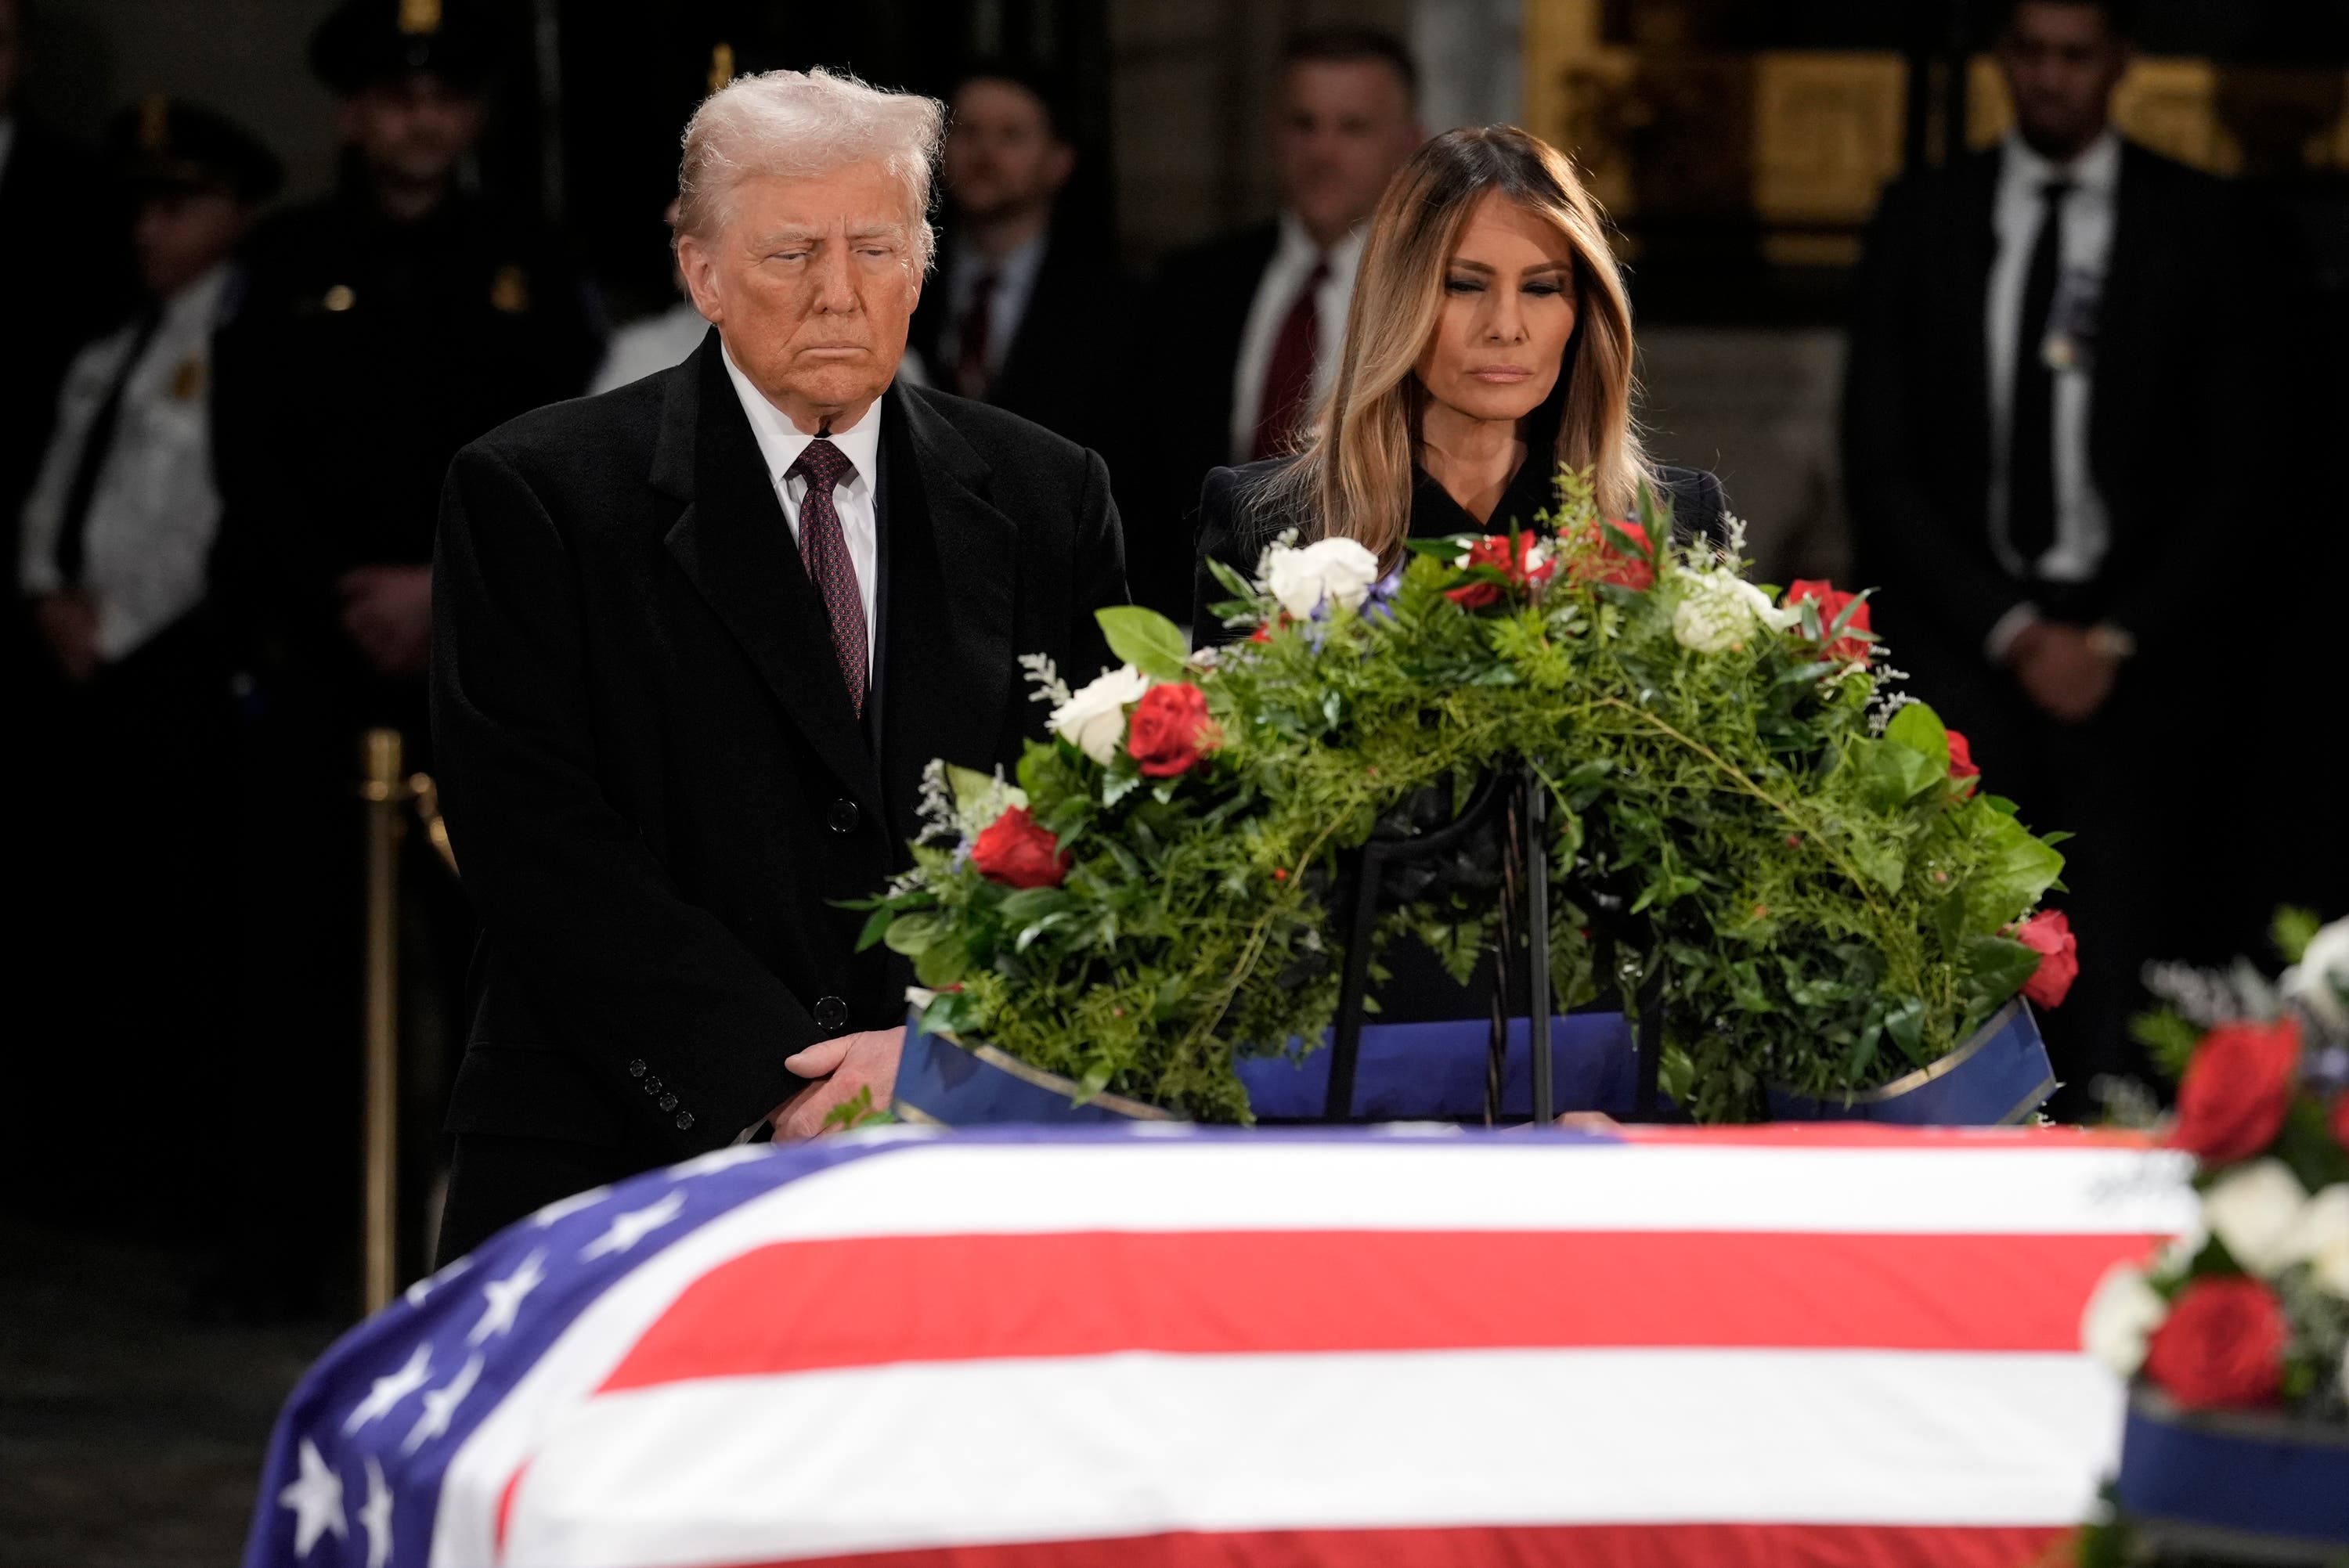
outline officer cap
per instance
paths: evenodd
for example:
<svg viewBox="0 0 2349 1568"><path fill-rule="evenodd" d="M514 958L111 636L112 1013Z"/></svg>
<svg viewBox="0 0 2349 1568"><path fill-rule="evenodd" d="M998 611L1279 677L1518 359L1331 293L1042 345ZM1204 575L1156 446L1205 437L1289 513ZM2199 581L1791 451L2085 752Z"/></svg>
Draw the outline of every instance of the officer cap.
<svg viewBox="0 0 2349 1568"><path fill-rule="evenodd" d="M202 106L156 95L143 99L117 114L108 126L104 140L108 165L122 182L142 190L219 191L253 204L266 201L282 187L284 171L281 162L259 139L225 116Z"/></svg>
<svg viewBox="0 0 2349 1568"><path fill-rule="evenodd" d="M337 94L349 95L380 81L426 72L461 90L480 88L489 74L492 57L492 42L478 5L471 0L344 0L319 26L311 39L309 57L314 72Z"/></svg>

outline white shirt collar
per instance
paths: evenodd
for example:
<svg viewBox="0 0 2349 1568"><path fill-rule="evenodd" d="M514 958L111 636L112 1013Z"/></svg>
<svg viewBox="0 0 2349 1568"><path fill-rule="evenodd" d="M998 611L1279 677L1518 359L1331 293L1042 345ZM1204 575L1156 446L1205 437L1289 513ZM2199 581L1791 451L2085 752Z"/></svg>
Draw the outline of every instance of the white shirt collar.
<svg viewBox="0 0 2349 1568"><path fill-rule="evenodd" d="M764 397L737 366L720 340L723 363L747 416L772 481L780 490L789 470L815 437L803 433ZM854 426L834 431L828 438L854 467L855 476L849 488L861 484L870 490L876 473L883 397L876 397Z"/></svg>
<svg viewBox="0 0 2349 1568"><path fill-rule="evenodd" d="M990 261L971 246L957 240L955 247L951 273L957 295L966 295L980 275L992 271L998 281L999 292L1009 291L1024 294L1041 263L1049 239L1048 228L1001 258Z"/></svg>
<svg viewBox="0 0 2349 1568"><path fill-rule="evenodd" d="M1296 213L1285 208L1278 215L1275 266L1286 261L1295 264L1299 272L1309 271L1313 260L1323 254ZM1366 239L1367 224L1357 225L1326 253L1333 275L1350 278L1355 271Z"/></svg>
<svg viewBox="0 0 2349 1568"><path fill-rule="evenodd" d="M2023 181L2033 191L2051 181L2063 180L2085 191L2107 195L2117 189L2122 154L2122 139L2117 129L2108 126L2088 147L2068 163L2059 165L2032 149L2017 131L2010 130L2005 139L2002 171L2008 180Z"/></svg>

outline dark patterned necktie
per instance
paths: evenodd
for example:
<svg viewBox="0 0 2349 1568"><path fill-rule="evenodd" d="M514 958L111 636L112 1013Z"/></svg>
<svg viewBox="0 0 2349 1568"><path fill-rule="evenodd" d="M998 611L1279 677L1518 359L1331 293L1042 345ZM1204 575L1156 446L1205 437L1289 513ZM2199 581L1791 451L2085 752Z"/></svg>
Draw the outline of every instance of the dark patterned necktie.
<svg viewBox="0 0 2349 1568"><path fill-rule="evenodd" d="M868 657L865 624L857 577L833 500L833 488L856 475L853 463L829 439L812 439L787 471L787 477L804 477L807 486L799 509L799 547L806 572L826 604L841 671L850 699L860 718L867 684Z"/></svg>

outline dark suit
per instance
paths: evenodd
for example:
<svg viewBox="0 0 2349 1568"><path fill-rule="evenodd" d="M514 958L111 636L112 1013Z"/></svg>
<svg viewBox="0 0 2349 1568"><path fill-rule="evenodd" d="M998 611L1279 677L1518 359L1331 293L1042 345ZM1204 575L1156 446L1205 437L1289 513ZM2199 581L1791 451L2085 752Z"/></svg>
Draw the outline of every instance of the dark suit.
<svg viewBox="0 0 2349 1568"><path fill-rule="evenodd" d="M1187 612L1202 483L1210 470L1230 463L1234 378L1249 313L1278 245L1278 224L1266 222L1166 256L1155 274L1143 315L1151 335L1141 349L1152 406L1148 426L1149 448L1138 487L1126 491L1135 598L1179 619Z"/></svg>
<svg viewBox="0 0 2349 1568"><path fill-rule="evenodd" d="M1217 622L1210 607L1230 598L1206 564L1216 560L1252 580L1264 550L1286 529L1299 526L1299 520L1260 502L1256 492L1288 459L1269 459L1237 468L1216 468L1204 481L1199 511L1198 559L1194 580L1192 623L1195 645L1227 643L1240 633ZM1528 459L1518 468L1489 520L1479 523L1427 473L1414 465L1410 537L1444 538L1500 531L1514 523L1530 527L1534 515L1555 505L1552 471L1547 463ZM1728 508L1721 480L1708 471L1666 467L1656 473L1671 513L1676 539L1721 538Z"/></svg>
<svg viewBox="0 0 2349 1568"><path fill-rule="evenodd" d="M1134 313L1131 289L1111 256L1056 235L1048 237L1021 315L983 399L1102 454L1114 479L1123 480L1135 433L1133 384L1125 347ZM954 302L944 270L929 280L909 331L909 342L921 355L935 385L953 391L955 366L945 354Z"/></svg>
<svg viewBox="0 0 2349 1568"><path fill-rule="evenodd" d="M1995 148L1887 190L1858 273L1844 414L1845 461L1861 580L1881 588L1871 614L1912 691L1968 735L1991 787L2019 800L2035 827L2077 830L2064 902L2081 933L2084 975L2074 999L2050 1024L2073 1112L2087 1076L2140 1064L2123 1056L2126 1016L2142 1002L2136 977L2145 958L2214 954L2213 909L2230 897L2207 874L2228 852L2216 841L2163 828L2164 769L2222 709L2209 678L2208 595L2230 540L2249 540L2258 507L2257 295L2241 259L2243 223L2236 192L2214 180L2130 143L2124 148L2111 251L2097 321L2087 460L2110 520L2110 550L2093 582L2056 584L2015 578L2002 566L1991 544L1992 411L1985 304L1997 247L1992 217L2002 153ZM1999 618L2024 601L2069 624L2117 624L2139 642L2109 702L2084 726L2060 726L2035 707L1984 646Z"/></svg>
<svg viewBox="0 0 2349 1568"><path fill-rule="evenodd" d="M1093 612L1124 599L1118 517L1098 458L1009 414L939 393L897 386L884 399L874 686L861 724L843 688L823 602L809 581L713 335L684 366L597 397L559 405L516 420L460 452L445 490L436 578L433 707L443 793L457 854L483 928L471 1035L449 1118L459 1145L441 1253L449 1256L582 1180L604 1181L729 1143L798 1087L783 1058L819 1039L903 1022L905 966L883 950L854 953L864 915L837 903L874 893L906 861L923 769L936 756L980 769L1012 764L1045 715L1023 689L1017 657L1040 652L1081 683L1109 661Z"/></svg>

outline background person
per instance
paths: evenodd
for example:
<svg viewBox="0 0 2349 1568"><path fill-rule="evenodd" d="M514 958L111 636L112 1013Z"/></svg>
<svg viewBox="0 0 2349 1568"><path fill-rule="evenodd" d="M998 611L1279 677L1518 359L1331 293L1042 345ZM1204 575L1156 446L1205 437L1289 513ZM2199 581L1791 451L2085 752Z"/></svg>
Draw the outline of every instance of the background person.
<svg viewBox="0 0 2349 1568"><path fill-rule="evenodd" d="M17 886L41 917L21 927L19 957L33 983L20 1026L48 1047L22 1052L5 1143L9 1165L55 1169L79 1136L50 1113L56 1106L103 1102L126 1079L205 1126L217 1126L223 1097L215 1066L229 1033L228 930L231 738L227 670L207 602L207 564L221 511L211 463L212 339L237 295L236 248L283 177L277 159L244 129L208 108L154 97L117 115L106 135L105 165L129 205L142 301L129 323L82 347L62 379L54 433L24 512L17 574L44 655L19 691L16 781L32 795ZM183 1240L213 1233L222 1196L215 1141L130 1142L57 1196L109 1222L131 1218Z"/></svg>
<svg viewBox="0 0 2349 1568"><path fill-rule="evenodd" d="M1180 617L1189 606L1195 498L1209 469L1262 459L1289 450L1313 402L1329 388L1361 250L1361 232L1395 172L1425 138L1417 118L1417 69L1400 41L1376 30L1340 26L1297 35L1285 46L1268 138L1282 191L1278 217L1168 256L1160 266L1144 315L1150 381L1157 403L1147 436L1156 455L1148 478L1151 508L1131 530L1136 599Z"/></svg>
<svg viewBox="0 0 2349 1568"><path fill-rule="evenodd" d="M1844 412L1846 464L1861 579L1884 590L1874 617L1910 688L1971 738L1973 756L2036 828L2070 830L2067 909L2082 946L2082 981L2046 1028L2064 1085L2056 1109L2083 1115L2096 1075L2146 1069L2126 1035L2147 959L2211 957L2229 942L2224 848L2176 830L2174 758L2218 742L2229 708L2209 644L2213 544L2246 505L2244 457L2263 449L2255 428L2259 292L2240 245L2245 216L2227 187L2124 139L2110 122L2111 98L2131 59L2125 7L2112 0L2021 0L2005 7L1994 54L2015 108L2015 129L1996 146L1889 188L1871 230L1857 283Z"/></svg>
<svg viewBox="0 0 2349 1568"><path fill-rule="evenodd" d="M941 388L1009 410L1105 455L1113 479L1124 477L1132 399L1131 366L1125 347L1132 324L1131 294L1108 244L1056 220L1056 201L1077 170L1078 154L1064 122L1059 88L1043 75L992 61L972 69L953 91L941 162L947 223L942 259L912 323L909 345Z"/></svg>

